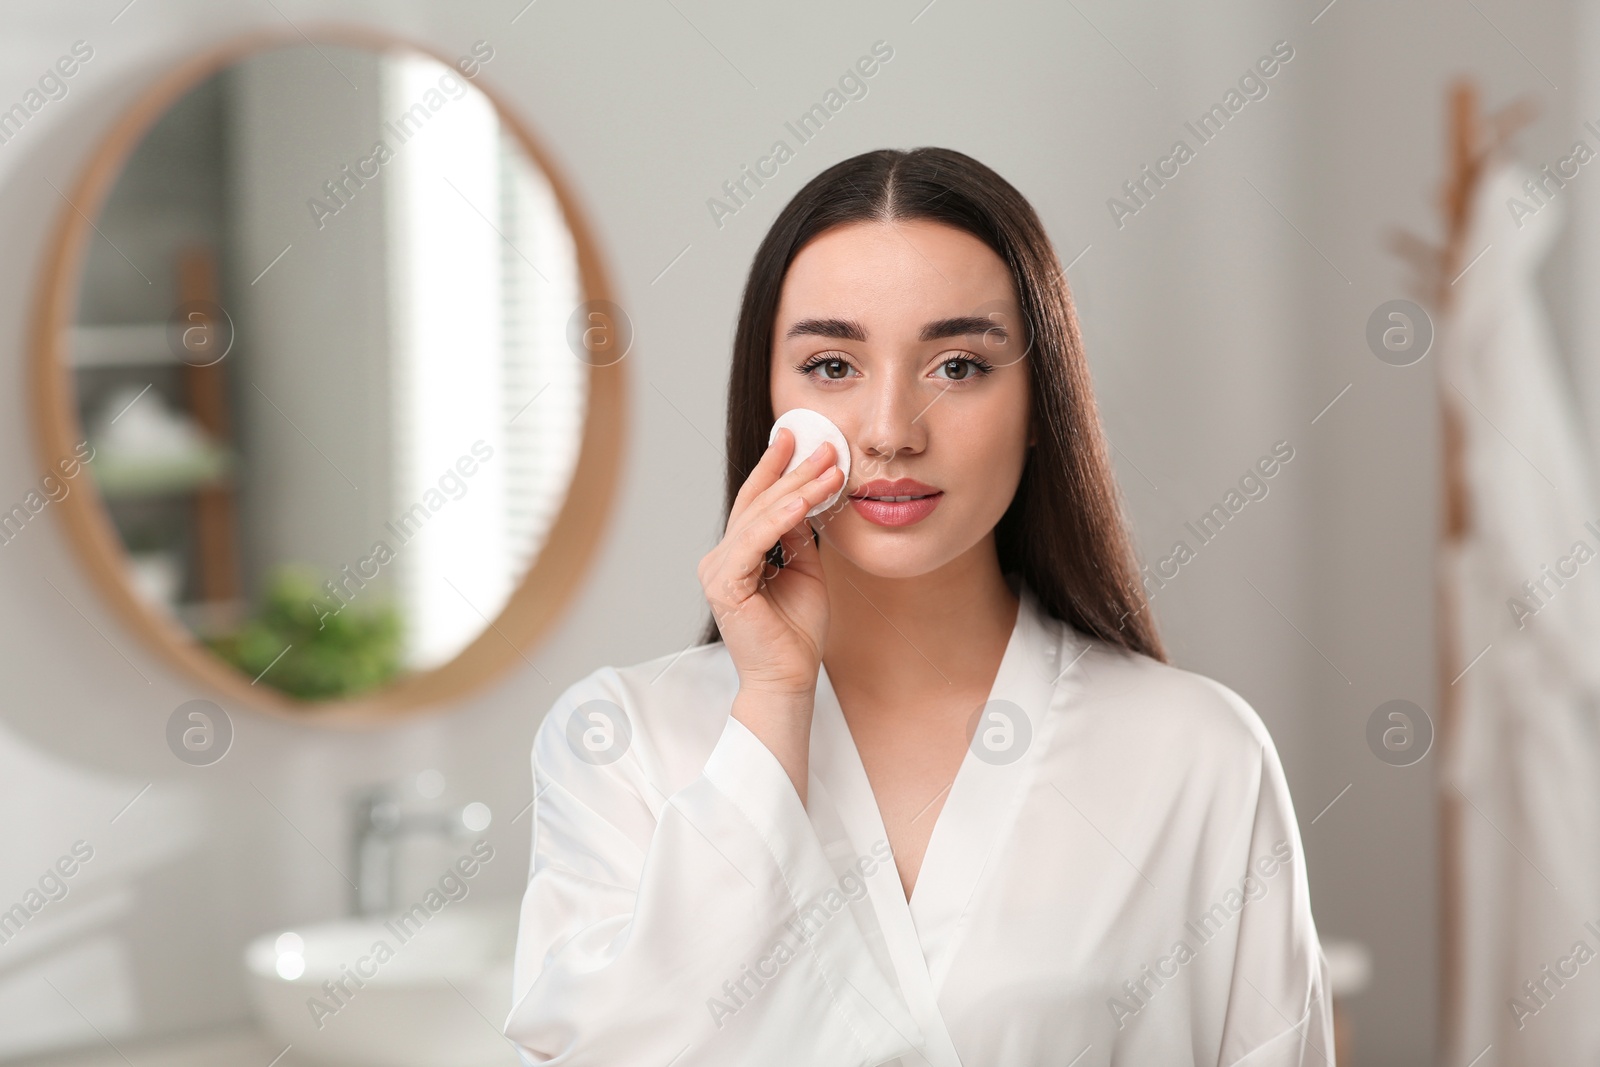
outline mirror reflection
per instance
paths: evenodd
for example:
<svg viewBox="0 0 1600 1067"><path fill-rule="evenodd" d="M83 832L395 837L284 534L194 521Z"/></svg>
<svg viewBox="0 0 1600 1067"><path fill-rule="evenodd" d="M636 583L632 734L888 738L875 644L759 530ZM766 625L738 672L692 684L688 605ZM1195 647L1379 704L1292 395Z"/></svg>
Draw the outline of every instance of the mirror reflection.
<svg viewBox="0 0 1600 1067"><path fill-rule="evenodd" d="M201 642L252 679L308 701L353 696L448 662L488 628L538 554L572 481L582 429L587 365L568 343L568 321L583 300L574 236L547 180L517 133L473 81L494 62L494 49L482 41L452 64L414 51L302 43L253 53L196 85L155 121L128 159L94 222L74 322L66 346L93 478L126 556L127 576L153 610L170 612Z"/></svg>

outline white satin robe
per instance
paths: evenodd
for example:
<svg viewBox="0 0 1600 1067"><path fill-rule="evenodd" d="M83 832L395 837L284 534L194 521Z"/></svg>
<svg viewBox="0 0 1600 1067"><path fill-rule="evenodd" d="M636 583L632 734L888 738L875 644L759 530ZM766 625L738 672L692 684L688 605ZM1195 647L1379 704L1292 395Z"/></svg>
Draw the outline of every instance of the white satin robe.
<svg viewBox="0 0 1600 1067"><path fill-rule="evenodd" d="M504 1030L528 1063L674 1067L708 1064L943 1067L1242 1065L1333 1065L1327 965L1313 924L1299 834L1279 758L1256 712L1231 689L1200 675L1116 650L1044 614L1027 587L993 687L988 713L944 800L908 904L865 771L824 669L819 672L805 806L775 756L729 713L739 679L724 645L714 643L626 668L601 667L557 699L534 741L533 857L516 946L513 1002ZM627 720L613 728L595 700L610 701Z"/></svg>

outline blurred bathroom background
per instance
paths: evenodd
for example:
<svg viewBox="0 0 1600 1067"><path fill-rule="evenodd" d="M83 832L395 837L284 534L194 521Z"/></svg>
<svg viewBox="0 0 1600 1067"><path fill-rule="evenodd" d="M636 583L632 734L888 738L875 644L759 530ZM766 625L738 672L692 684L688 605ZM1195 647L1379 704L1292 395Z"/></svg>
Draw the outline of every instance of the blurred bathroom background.
<svg viewBox="0 0 1600 1067"><path fill-rule="evenodd" d="M1357 0L1183 4L907 2L750 8L714 0L618 5L432 0L95 0L75 5L0 5L0 362L0 842L0 1064L371 1063L373 1033L389 1033L388 1063L516 1063L496 1032L509 1005L509 941L529 860L530 740L557 693L594 668L670 655L694 642L706 612L694 566L720 535L725 387L737 306L754 248L786 199L832 162L877 147L951 146L987 162L1033 201L1066 267L1140 555L1153 568L1183 539L1198 549L1151 588L1173 662L1224 681L1259 711L1282 755L1304 838L1315 918L1340 980L1341 1067L1424 1064L1439 1053L1442 943L1438 756L1386 761L1367 739L1374 709L1400 699L1434 714L1442 698L1435 578L1444 443L1434 360L1386 361L1368 341L1378 308L1420 296L1393 231L1444 241L1451 84L1469 77L1485 109L1531 102L1513 151L1531 173L1600 140L1600 19L1591 5ZM1595 199L1586 167L1534 203L1559 206L1564 224L1535 276L1586 444L1600 437ZM360 995L307 1014L305 976L363 957L386 914L431 899L427 929ZM1293 456L1214 537L1189 532L1283 441ZM38 396L71 397L47 455ZM254 39L181 85L162 83L185 65ZM308 698L353 700L361 715L319 712ZM56 321L47 294L52 277L73 282ZM65 472L76 425L94 456ZM82 236L78 258L58 256L68 228ZM406 694L384 718L384 687Z"/></svg>

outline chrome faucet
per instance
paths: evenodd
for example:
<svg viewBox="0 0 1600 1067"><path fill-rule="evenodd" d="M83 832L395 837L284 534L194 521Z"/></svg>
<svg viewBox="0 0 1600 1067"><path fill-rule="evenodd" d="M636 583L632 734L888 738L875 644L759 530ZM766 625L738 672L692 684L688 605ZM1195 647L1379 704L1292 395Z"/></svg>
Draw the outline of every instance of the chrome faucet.
<svg viewBox="0 0 1600 1067"><path fill-rule="evenodd" d="M471 836L488 827L492 816L488 806L478 801L460 805L426 805L406 804L405 794L412 791L396 783L382 783L356 792L351 799L353 822L351 845L355 884L349 897L352 915L384 914L395 909L398 843L408 836L426 835L457 839ZM426 771L418 776L415 791L428 800L438 796L443 790L442 775Z"/></svg>

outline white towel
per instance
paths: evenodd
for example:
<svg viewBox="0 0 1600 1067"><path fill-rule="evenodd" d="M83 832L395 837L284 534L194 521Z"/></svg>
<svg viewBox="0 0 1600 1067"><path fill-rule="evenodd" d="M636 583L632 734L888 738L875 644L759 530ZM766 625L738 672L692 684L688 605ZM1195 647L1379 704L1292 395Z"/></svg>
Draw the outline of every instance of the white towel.
<svg viewBox="0 0 1600 1067"><path fill-rule="evenodd" d="M1600 740L1595 707L1600 688L1600 513L1572 397L1536 289L1535 272L1562 225L1560 200L1516 221L1510 200L1526 200L1520 171L1503 163L1491 169L1477 193L1462 262L1482 254L1453 285L1453 308L1440 325L1438 348L1444 399L1462 420L1469 537L1438 560L1453 597L1454 657L1460 729L1440 762L1441 790L1461 805L1460 1001L1439 1062L1482 1067L1600 1063Z"/></svg>

